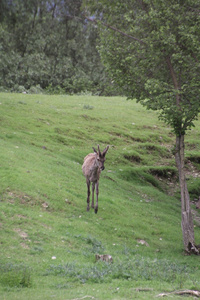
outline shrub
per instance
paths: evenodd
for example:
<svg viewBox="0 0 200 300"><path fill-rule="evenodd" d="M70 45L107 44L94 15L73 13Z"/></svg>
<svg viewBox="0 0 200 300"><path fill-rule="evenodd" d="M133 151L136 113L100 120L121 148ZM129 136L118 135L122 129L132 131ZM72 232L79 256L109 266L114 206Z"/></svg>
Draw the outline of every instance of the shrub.
<svg viewBox="0 0 200 300"><path fill-rule="evenodd" d="M92 110L94 107L89 105L84 105L83 108L84 109Z"/></svg>
<svg viewBox="0 0 200 300"><path fill-rule="evenodd" d="M31 273L29 268L23 265L16 265L10 264L0 265L0 284L1 284L7 287L18 287L16 288L22 287L22 288L31 286Z"/></svg>
<svg viewBox="0 0 200 300"><path fill-rule="evenodd" d="M42 94L43 92L43 90L41 86L39 85L35 85L37 86L31 86L29 90L28 91L29 94Z"/></svg>
<svg viewBox="0 0 200 300"><path fill-rule="evenodd" d="M153 260L147 259L141 257L135 256L134 259L127 258L123 261L116 261L112 264L105 262L99 261L94 264L90 265L80 266L74 263L72 264L54 266L50 266L45 275L52 275L56 276L59 275L65 277L67 281L71 280L75 281L79 281L82 283L88 282L98 283L109 282L114 279L135 280L158 280L164 282L173 282L182 283L185 279L192 274L192 270L189 270L187 266L169 262L170 261L157 259Z"/></svg>
<svg viewBox="0 0 200 300"><path fill-rule="evenodd" d="M53 86L51 83L45 90L46 93L48 94L55 95L59 95L66 94L66 92L65 88L60 87L62 86L56 85L58 86Z"/></svg>
<svg viewBox="0 0 200 300"><path fill-rule="evenodd" d="M21 93L27 93L27 89L23 86L21 85L15 84L12 89L12 92Z"/></svg>

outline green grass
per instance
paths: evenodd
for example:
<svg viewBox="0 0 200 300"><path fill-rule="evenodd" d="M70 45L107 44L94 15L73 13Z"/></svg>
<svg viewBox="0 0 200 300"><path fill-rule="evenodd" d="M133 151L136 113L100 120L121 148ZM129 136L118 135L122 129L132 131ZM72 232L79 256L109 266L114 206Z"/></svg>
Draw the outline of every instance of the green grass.
<svg viewBox="0 0 200 300"><path fill-rule="evenodd" d="M177 173L172 152L174 146L175 138L168 127L158 120L155 112L147 111L139 104L121 97L61 96L11 94L1 94L0 99L0 176L1 180L0 195L0 289L1 299L75 299L79 298L92 299L150 299L162 292L178 289L200 289L199 257L184 255L182 242L180 197L177 188ZM102 173L100 181L99 210L97 216L93 210L86 212L86 186L81 167L84 158L98 143L102 150L106 145L110 145L106 158L105 169ZM195 128L186 135L186 144L187 178L192 201L200 191L199 168L200 154L199 143L200 122L198 121ZM113 255L113 263L94 262L96 253ZM197 243L200 238L200 227L195 220L195 235ZM173 299L180 299L180 296L173 296Z"/></svg>

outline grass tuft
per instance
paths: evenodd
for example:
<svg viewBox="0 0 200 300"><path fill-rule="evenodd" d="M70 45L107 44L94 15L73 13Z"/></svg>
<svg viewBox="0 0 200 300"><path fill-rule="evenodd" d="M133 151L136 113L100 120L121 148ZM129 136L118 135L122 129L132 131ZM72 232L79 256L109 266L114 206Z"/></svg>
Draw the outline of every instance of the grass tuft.
<svg viewBox="0 0 200 300"><path fill-rule="evenodd" d="M31 287L32 283L31 277L31 273L30 268L26 267L28 266L21 265L5 264L1 264L0 269L0 284L8 288L27 288Z"/></svg>

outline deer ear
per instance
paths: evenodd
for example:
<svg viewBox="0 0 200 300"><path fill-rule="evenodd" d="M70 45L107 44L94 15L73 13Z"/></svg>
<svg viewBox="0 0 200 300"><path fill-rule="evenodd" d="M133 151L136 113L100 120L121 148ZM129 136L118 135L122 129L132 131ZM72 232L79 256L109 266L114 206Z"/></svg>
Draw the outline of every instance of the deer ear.
<svg viewBox="0 0 200 300"><path fill-rule="evenodd" d="M105 156L109 148L109 144L103 151L102 155Z"/></svg>

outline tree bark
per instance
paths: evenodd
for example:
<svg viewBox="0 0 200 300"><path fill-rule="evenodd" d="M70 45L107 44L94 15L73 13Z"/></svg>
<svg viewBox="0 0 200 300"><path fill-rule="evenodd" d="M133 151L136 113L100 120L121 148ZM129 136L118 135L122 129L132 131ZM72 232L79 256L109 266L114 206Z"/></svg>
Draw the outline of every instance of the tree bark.
<svg viewBox="0 0 200 300"><path fill-rule="evenodd" d="M181 194L181 210L182 220L181 224L183 237L184 248L187 253L190 254L199 254L199 251L195 244L194 237L194 227L193 223L191 210L190 205L190 199L188 191L187 186L185 175L184 164L184 135L179 135L181 136L176 136L176 151L175 158L179 174L179 179Z"/></svg>
<svg viewBox="0 0 200 300"><path fill-rule="evenodd" d="M180 120L179 129L180 134L176 134L176 151L175 158L178 170L179 175L179 179L181 194L181 212L182 220L181 224L183 237L184 248L186 252L190 254L192 253L199 254L199 251L195 244L194 239L194 227L193 223L191 210L190 205L190 199L188 191L187 186L185 175L184 162L185 157L184 154L184 133L181 133L182 125ZM169 69L174 87L177 92L176 95L176 104L177 108L181 111L181 94L179 93L180 87L180 82L178 82L177 76L173 67L170 56L166 57L166 62Z"/></svg>

